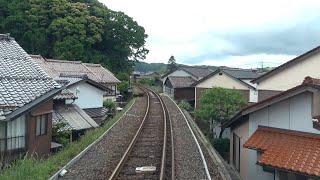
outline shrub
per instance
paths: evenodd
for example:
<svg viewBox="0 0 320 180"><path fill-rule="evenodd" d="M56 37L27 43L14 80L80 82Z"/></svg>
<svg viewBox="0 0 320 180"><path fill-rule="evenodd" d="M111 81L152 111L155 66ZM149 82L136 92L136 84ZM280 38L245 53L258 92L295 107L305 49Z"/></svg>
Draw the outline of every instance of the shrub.
<svg viewBox="0 0 320 180"><path fill-rule="evenodd" d="M211 143L214 147L224 159L227 159L230 151L230 140L227 138L216 138L214 139L210 139Z"/></svg>
<svg viewBox="0 0 320 180"><path fill-rule="evenodd" d="M139 80L139 83L142 84L150 86L154 86L155 84L155 79L153 78L141 78L143 79Z"/></svg>
<svg viewBox="0 0 320 180"><path fill-rule="evenodd" d="M186 110L187 111L192 111L193 109L191 105L186 101L183 100L179 103L179 107Z"/></svg>
<svg viewBox="0 0 320 180"><path fill-rule="evenodd" d="M129 87L129 82L127 81L122 81L118 86L118 91L119 89L120 93L124 93L128 91Z"/></svg>
<svg viewBox="0 0 320 180"><path fill-rule="evenodd" d="M106 100L103 102L103 106L107 108L111 111L114 111L116 107L116 106L115 102L114 102L110 100Z"/></svg>
<svg viewBox="0 0 320 180"><path fill-rule="evenodd" d="M63 144L64 147L70 143L70 139L71 131L67 129L68 124L64 122L61 122L54 124L52 128L52 139L53 141L58 143Z"/></svg>

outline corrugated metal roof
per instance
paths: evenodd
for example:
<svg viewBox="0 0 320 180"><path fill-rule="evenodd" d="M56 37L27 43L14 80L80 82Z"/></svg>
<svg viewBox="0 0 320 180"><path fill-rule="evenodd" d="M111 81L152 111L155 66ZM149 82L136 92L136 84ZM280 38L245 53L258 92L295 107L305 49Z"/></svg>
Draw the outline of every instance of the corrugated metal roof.
<svg viewBox="0 0 320 180"><path fill-rule="evenodd" d="M60 121L67 123L71 130L80 130L84 129L95 128L99 126L88 114L86 114L84 110L83 110L75 104L69 104L65 105L60 105L54 108L53 122L55 123L62 122Z"/></svg>

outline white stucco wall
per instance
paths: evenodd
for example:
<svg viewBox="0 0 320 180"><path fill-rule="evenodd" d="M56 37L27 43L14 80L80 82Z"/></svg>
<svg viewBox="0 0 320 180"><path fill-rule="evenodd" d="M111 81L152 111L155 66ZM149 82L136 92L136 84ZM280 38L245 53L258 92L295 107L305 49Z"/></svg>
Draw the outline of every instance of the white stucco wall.
<svg viewBox="0 0 320 180"><path fill-rule="evenodd" d="M312 93L303 93L298 95L274 104L252 113L249 116L249 137L255 132L259 125L300 131L307 132L316 133L320 134L319 131L313 128L312 119L312 105L311 107L312 99ZM257 159L257 150L248 150L248 179L270 180L274 179L274 173L264 172L261 166L256 165Z"/></svg>
<svg viewBox="0 0 320 180"><path fill-rule="evenodd" d="M305 60L302 60L298 63L275 74L260 82L258 86L258 89L265 90L278 90L282 91L287 90L301 84L306 76L310 76L314 78L320 78L320 72L318 71L318 67L320 67L320 54L317 54L312 56Z"/></svg>
<svg viewBox="0 0 320 180"><path fill-rule="evenodd" d="M74 103L78 105L81 108L93 108L102 107L103 105L103 99L104 91L89 84L85 82L82 82L71 87L67 89L69 89L78 96L78 100L77 98Z"/></svg>
<svg viewBox="0 0 320 180"><path fill-rule="evenodd" d="M216 74L213 76L205 80L197 85L196 87L201 88L208 88L219 87L231 89L248 90L250 89L245 85L238 81L228 76L223 73L221 74L223 75Z"/></svg>

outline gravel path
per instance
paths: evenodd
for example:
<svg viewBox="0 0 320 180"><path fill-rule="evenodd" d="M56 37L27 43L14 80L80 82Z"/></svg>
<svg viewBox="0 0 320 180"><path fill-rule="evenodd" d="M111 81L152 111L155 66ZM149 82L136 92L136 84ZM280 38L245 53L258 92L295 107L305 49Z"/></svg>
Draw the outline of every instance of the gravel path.
<svg viewBox="0 0 320 180"><path fill-rule="evenodd" d="M132 107L124 116L109 132L100 142L95 145L80 159L68 169L67 168L68 173L60 179L96 179L94 180L103 179L107 179L111 175L112 171L115 167L126 149L139 126L142 120L145 113L147 102L147 96L143 97L137 98L135 103Z"/></svg>
<svg viewBox="0 0 320 180"><path fill-rule="evenodd" d="M174 151L175 159L175 178L180 180L184 180L191 179L189 180L200 179L208 179L202 158L195 141L193 137L183 116L172 100L166 96L162 96L163 99L168 109L171 118L173 129L174 144L175 152Z"/></svg>

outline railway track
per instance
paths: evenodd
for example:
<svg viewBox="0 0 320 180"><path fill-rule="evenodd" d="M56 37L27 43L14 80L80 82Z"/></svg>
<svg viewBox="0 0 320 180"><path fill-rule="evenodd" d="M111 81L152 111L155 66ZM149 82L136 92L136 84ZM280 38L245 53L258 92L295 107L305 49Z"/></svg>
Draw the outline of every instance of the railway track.
<svg viewBox="0 0 320 180"><path fill-rule="evenodd" d="M141 124L130 143L124 154L109 178L109 180L118 179L174 179L174 165L173 142L171 134L172 130L169 114L164 103L158 94L149 89L142 88L147 95L147 109Z"/></svg>

